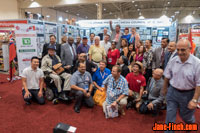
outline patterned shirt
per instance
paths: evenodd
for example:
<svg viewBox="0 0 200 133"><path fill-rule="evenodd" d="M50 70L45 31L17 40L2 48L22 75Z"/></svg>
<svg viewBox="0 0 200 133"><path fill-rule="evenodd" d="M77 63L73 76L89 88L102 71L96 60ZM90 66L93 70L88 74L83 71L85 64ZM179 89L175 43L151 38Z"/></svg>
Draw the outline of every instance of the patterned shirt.
<svg viewBox="0 0 200 133"><path fill-rule="evenodd" d="M111 104L118 99L120 95L128 95L129 90L128 85L128 83L124 77L120 75L120 77L116 82L112 75L111 73L104 81L103 84L107 86L107 91L106 102L109 104Z"/></svg>
<svg viewBox="0 0 200 133"><path fill-rule="evenodd" d="M152 69L153 55L153 49L151 48L150 47L149 51L146 51L143 56L143 64L144 68L148 69Z"/></svg>

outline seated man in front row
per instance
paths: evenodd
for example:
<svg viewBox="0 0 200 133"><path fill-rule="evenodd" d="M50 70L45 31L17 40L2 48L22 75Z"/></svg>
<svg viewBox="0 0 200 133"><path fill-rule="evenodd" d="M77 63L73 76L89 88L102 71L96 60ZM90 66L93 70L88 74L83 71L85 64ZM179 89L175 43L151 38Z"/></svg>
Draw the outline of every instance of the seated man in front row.
<svg viewBox="0 0 200 133"><path fill-rule="evenodd" d="M112 67L112 74L111 74L105 79L103 83L106 86L104 86L107 91L106 96L106 100L103 104L103 110L105 114L106 112L106 107L107 105L111 105L112 107L116 107L118 103L119 111L122 115L125 115L124 109L122 109L126 106L127 102L127 97L129 93L129 91L128 84L126 80L121 74L122 68L120 66L116 65Z"/></svg>
<svg viewBox="0 0 200 133"><path fill-rule="evenodd" d="M95 89L94 90L94 94L97 89L101 90L99 91L103 91L102 88L103 87L102 84L105 79L111 74L111 71L107 68L106 67L106 61L102 60L101 62L100 60L99 67L95 73L93 74L92 79L93 77L93 82Z"/></svg>
<svg viewBox="0 0 200 133"><path fill-rule="evenodd" d="M65 93L68 93L68 95L71 89L70 86L70 82L71 74L69 74L65 72L63 72L59 74L56 73L54 69L53 71L53 66L59 63L61 63L61 61L60 57L56 55L55 51L55 47L53 46L49 46L48 49L48 54L43 57L42 61L41 68L44 72L46 76L50 76L53 80L57 89L59 95L58 97L64 100L70 100L69 97L67 97ZM64 84L63 91L61 87L62 81L61 77L64 78Z"/></svg>
<svg viewBox="0 0 200 133"><path fill-rule="evenodd" d="M43 96L43 83L44 83L43 79L44 75L42 70L38 68L39 64L39 59L35 56L31 58L31 66L24 69L22 75L22 81L23 87L22 94L27 105L31 104L31 102L32 98L36 99L39 104L44 104L45 102L45 100Z"/></svg>
<svg viewBox="0 0 200 133"><path fill-rule="evenodd" d="M146 90L142 93L144 94L148 94L148 95L147 99L142 99L142 102L138 103L139 104L135 106L138 108L138 109L140 113L149 113L147 112L154 114L152 115L157 115L159 112L159 110L162 105L164 98L164 97L161 92L163 85L164 81L162 77L163 75L163 70L159 68L153 71L153 76L150 80L150 81L147 85Z"/></svg>
<svg viewBox="0 0 200 133"><path fill-rule="evenodd" d="M85 103L88 107L92 108L94 106L94 102L92 97L91 94L93 88L92 79L92 78L89 72L86 71L86 65L83 63L79 63L78 68L78 70L73 74L70 82L72 90L72 93L75 93L76 98L75 107L74 105L74 110L76 113L80 113L80 108L83 101L83 99Z"/></svg>

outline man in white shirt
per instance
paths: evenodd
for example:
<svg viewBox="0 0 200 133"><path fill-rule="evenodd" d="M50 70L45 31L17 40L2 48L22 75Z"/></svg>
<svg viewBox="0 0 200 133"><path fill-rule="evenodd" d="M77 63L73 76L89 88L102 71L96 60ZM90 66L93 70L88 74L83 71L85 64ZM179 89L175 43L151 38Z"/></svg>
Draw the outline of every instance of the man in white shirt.
<svg viewBox="0 0 200 133"><path fill-rule="evenodd" d="M109 42L110 38L110 35L106 34L104 37L104 39L105 40L101 41L100 42L101 47L105 47L104 48L106 52L106 56L108 52L108 51L111 46L111 43Z"/></svg>
<svg viewBox="0 0 200 133"><path fill-rule="evenodd" d="M35 56L31 58L31 66L24 69L22 75L22 81L23 87L22 94L27 105L31 104L31 101L33 98L37 100L38 103L42 105L43 104L45 103L45 100L43 96L43 83L44 83L43 79L44 75L42 70L39 67L38 69L39 64L39 60L38 57Z"/></svg>

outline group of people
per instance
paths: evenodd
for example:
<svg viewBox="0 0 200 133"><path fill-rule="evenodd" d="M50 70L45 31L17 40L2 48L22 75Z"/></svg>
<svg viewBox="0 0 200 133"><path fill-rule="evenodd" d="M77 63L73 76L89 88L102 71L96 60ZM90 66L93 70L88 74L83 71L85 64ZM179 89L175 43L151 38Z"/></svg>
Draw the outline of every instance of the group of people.
<svg viewBox="0 0 200 133"><path fill-rule="evenodd" d="M161 46L157 48L152 48L152 40L147 40L143 43L136 31L136 28L131 28L131 33L129 33L129 28L125 28L124 33L120 30L120 25L116 25L114 29L112 26L112 21L110 21L111 36L108 33L108 29L104 28L103 33L96 35L91 32L89 40L85 35L82 39L78 36L76 44L72 37L62 37L62 44L57 44L55 35L50 35L50 43L44 45L41 63L41 70L39 67L39 60L36 56L31 59L31 67L24 69L22 76L22 80L24 88L22 92L26 103L29 104L32 97L33 97L37 100L39 104L44 104L43 87L44 82L43 78L47 76L52 78L59 94L60 98L68 99L72 93L75 97L74 111L79 113L82 103L84 103L89 107L94 107L94 102L92 97L97 89L101 91L106 90L106 99L103 105L103 110L105 113L105 107L108 105L119 108L119 111L123 116L125 113L124 109L134 108L141 113L150 113L157 115L162 107L166 104L167 106L167 112L166 123L175 122L177 110L180 109L180 115L186 123L195 123L194 113L200 93L200 60L190 53L191 46L189 40L180 40L177 42L172 42L167 38L163 38L161 42ZM54 66L59 64L65 70L59 73L54 69ZM64 80L63 86L61 85Z"/></svg>

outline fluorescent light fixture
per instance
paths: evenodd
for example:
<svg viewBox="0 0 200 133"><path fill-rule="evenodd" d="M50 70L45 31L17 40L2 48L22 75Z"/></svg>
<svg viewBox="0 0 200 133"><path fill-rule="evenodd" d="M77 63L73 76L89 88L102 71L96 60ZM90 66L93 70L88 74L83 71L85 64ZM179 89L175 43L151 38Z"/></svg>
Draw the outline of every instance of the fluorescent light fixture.
<svg viewBox="0 0 200 133"><path fill-rule="evenodd" d="M145 19L145 17L143 16L141 16L137 19Z"/></svg>
<svg viewBox="0 0 200 133"><path fill-rule="evenodd" d="M67 9L65 12L69 12Z"/></svg>
<svg viewBox="0 0 200 133"><path fill-rule="evenodd" d="M61 16L57 19L61 22L63 21L63 17Z"/></svg>
<svg viewBox="0 0 200 133"><path fill-rule="evenodd" d="M132 1L133 4L135 1Z"/></svg>
<svg viewBox="0 0 200 133"><path fill-rule="evenodd" d="M50 18L50 15L46 15L47 18Z"/></svg>
<svg viewBox="0 0 200 133"><path fill-rule="evenodd" d="M185 17L185 21L188 23L191 23L194 18L192 15L189 15Z"/></svg>

